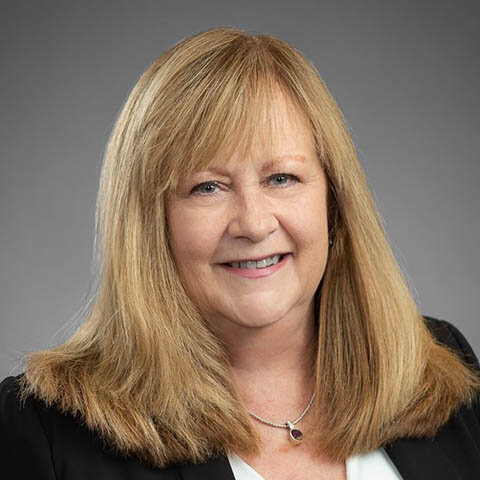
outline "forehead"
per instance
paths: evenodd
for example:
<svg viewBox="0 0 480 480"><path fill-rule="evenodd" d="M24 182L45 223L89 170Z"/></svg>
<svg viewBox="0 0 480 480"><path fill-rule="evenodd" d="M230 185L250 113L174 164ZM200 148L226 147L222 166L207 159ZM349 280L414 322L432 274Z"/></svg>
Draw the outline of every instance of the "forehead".
<svg viewBox="0 0 480 480"><path fill-rule="evenodd" d="M249 97L248 101L242 101L240 105L232 104L230 110L221 109L222 112L234 112L226 117L211 112L204 117L204 121L192 128L186 130L193 132L187 143L182 145L164 164L169 194L174 192L182 178L187 178L193 174L217 167L226 167L230 161L239 164L253 159L268 162L283 156L298 154L310 157L320 158L316 151L312 124L306 112L290 97L278 88L274 93L268 92L264 94L259 93L254 97Z"/></svg>
<svg viewBox="0 0 480 480"><path fill-rule="evenodd" d="M242 138L241 134L235 139L221 147L206 165L199 165L198 170L206 169L210 170L219 166L227 166L235 162L245 162L253 160L261 161L263 167L267 169L281 163L290 162L307 163L315 154L315 144L311 126L303 114L280 98L270 106L269 114L259 126L253 130L251 136Z"/></svg>

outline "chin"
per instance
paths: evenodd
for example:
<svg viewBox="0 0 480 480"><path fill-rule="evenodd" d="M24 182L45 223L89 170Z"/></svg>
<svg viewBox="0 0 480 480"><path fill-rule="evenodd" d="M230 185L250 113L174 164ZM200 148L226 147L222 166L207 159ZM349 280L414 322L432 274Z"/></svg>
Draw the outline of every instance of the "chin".
<svg viewBox="0 0 480 480"><path fill-rule="evenodd" d="M288 312L288 308L278 308L281 306L277 305L273 308L269 309L263 308L259 309L257 305L252 308L242 309L236 312L232 320L237 325L250 328L259 328L268 326L276 323L282 319Z"/></svg>

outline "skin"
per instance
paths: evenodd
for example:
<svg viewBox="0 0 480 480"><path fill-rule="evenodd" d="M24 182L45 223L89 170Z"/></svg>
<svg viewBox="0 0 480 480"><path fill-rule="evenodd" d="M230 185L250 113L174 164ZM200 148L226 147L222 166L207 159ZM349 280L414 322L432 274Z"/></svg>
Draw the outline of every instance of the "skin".
<svg viewBox="0 0 480 480"><path fill-rule="evenodd" d="M259 142L250 157L242 156L242 149L238 149L229 160L215 158L207 170L182 179L176 193L166 205L172 251L184 285L193 300L224 342L230 355L233 376L247 408L265 418L278 422L296 418L308 403L313 389L312 368L310 357L314 343L314 321L313 316L314 294L324 273L328 254L327 180L317 157L311 132L302 117L290 108L280 93L271 108L278 121L273 152L267 154ZM267 447L260 457L245 459L261 474L269 478L285 478L305 455L303 471L318 475L318 459L312 460L305 444L295 448L295 456L291 459L284 452L280 463L278 453L288 440L287 431L254 422ZM283 267L271 275L260 278L246 278L234 275L223 267L222 263L234 260L266 257L279 252L291 252ZM330 478L343 478L331 472Z"/></svg>

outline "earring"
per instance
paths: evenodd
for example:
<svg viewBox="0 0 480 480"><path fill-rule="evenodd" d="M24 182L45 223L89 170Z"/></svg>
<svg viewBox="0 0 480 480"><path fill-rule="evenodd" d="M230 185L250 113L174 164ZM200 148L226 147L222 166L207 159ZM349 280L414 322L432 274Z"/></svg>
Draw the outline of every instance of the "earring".
<svg viewBox="0 0 480 480"><path fill-rule="evenodd" d="M328 235L328 242L329 246L333 245L333 236L334 238L333 231L331 230L329 230Z"/></svg>

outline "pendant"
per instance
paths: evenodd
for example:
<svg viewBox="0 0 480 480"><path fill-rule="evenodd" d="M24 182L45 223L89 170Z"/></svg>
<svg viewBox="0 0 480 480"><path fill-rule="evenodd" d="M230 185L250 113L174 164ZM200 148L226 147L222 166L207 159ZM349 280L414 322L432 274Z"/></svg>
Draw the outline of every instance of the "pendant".
<svg viewBox="0 0 480 480"><path fill-rule="evenodd" d="M303 438L303 434L300 430L295 428L294 424L292 422L288 421L286 423L289 429L289 433L290 441L295 444L299 444L302 442Z"/></svg>

